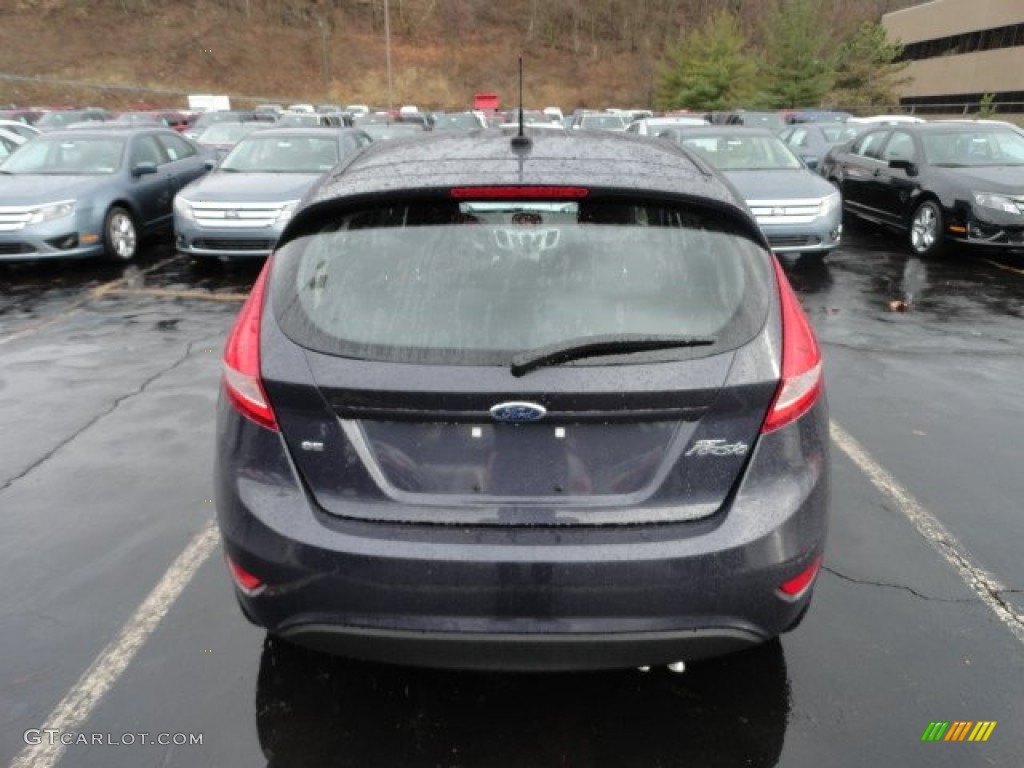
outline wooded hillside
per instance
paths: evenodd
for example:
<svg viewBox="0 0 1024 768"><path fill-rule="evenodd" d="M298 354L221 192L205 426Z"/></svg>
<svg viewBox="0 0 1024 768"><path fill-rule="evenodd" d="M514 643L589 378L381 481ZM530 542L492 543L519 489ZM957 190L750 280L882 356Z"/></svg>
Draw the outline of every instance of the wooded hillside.
<svg viewBox="0 0 1024 768"><path fill-rule="evenodd" d="M257 100L301 100L386 105L388 97L385 57L384 0L8 0L0 4L0 76L19 75L152 88L156 93L0 79L0 103L89 103L119 106L135 102L180 104L182 92L211 92L250 96ZM514 101L516 57L524 55L526 104L564 107L647 106L655 102L659 69L682 34L725 6L735 11L752 46L764 43L764 24L778 0L413 0L389 0L394 102L453 108L466 106L476 90L498 90L506 104ZM830 33L837 41L864 19L878 19L882 12L913 4L915 0L819 0Z"/></svg>

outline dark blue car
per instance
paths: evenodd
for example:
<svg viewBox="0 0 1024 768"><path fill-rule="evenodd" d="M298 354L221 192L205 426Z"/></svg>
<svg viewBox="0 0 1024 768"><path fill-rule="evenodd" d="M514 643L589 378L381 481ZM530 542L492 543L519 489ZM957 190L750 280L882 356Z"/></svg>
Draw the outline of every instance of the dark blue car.
<svg viewBox="0 0 1024 768"><path fill-rule="evenodd" d="M218 409L215 485L219 526L241 608L253 622L290 641L360 658L426 666L544 670L641 666L701 658L754 646L796 626L807 608L825 544L829 488L828 425L820 355L811 327L756 222L731 187L697 156L674 144L606 132L537 133L531 137L448 134L372 145L331 172L295 212L245 304L225 348L223 392Z"/></svg>
<svg viewBox="0 0 1024 768"><path fill-rule="evenodd" d="M18 149L0 165L0 260L30 260L103 256L123 262L135 257L140 239L151 232L171 228L173 197L179 189L208 171L213 162L211 154L169 129L124 127L56 131L39 136Z"/></svg>

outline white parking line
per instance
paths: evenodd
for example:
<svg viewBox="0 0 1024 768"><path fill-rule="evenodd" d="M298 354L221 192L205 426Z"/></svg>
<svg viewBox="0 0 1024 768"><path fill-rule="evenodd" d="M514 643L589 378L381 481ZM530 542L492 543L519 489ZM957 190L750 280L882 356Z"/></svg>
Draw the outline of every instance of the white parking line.
<svg viewBox="0 0 1024 768"><path fill-rule="evenodd" d="M994 576L973 562L955 536L886 470L874 461L864 448L837 423L833 420L830 424L832 440L840 449L867 477L873 485L897 507L918 531L931 545L957 572L963 581L1014 635L1018 640L1024 643L1024 617L997 596L1007 588Z"/></svg>
<svg viewBox="0 0 1024 768"><path fill-rule="evenodd" d="M117 636L99 655L40 727L65 732L77 731L87 720L103 697L115 683L201 566L216 548L219 541L216 526L209 525L196 535L172 564L158 584L139 606ZM52 768L60 759L65 749L58 736L51 745L49 738L40 743L27 746L15 757L9 768Z"/></svg>
<svg viewBox="0 0 1024 768"><path fill-rule="evenodd" d="M99 655L48 717L42 727L63 732L76 731L86 722L103 697L116 682L199 569L217 547L219 539L216 527L211 524L196 535L124 626L118 635ZM833 442L907 518L921 534L954 568L967 585L996 615L1020 641L1024 644L1024 619L995 596L1006 588L993 576L971 561L956 538L891 475L871 458L864 448L833 420L830 425ZM11 763L10 768L54 768L66 748L57 738L52 744L45 738L40 744L26 746Z"/></svg>

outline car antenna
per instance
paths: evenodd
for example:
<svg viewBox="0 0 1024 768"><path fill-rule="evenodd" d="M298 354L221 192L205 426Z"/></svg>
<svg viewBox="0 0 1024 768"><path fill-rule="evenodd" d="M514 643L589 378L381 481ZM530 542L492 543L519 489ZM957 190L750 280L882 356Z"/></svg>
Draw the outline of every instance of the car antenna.
<svg viewBox="0 0 1024 768"><path fill-rule="evenodd" d="M518 110L518 134L512 138L511 143L514 148L525 148L530 146L531 142L529 138L525 135L524 128L523 99L523 74L522 55L518 59L518 75L519 97L518 101L519 105Z"/></svg>

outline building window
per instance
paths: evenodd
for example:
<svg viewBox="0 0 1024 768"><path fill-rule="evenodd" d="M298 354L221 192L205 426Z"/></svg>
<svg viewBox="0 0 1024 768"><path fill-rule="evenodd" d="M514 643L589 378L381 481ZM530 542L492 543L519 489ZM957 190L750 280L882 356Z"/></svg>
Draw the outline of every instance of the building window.
<svg viewBox="0 0 1024 768"><path fill-rule="evenodd" d="M900 60L913 61L951 55L957 55L1001 48L1024 46L1024 23L1010 25L910 43L905 46Z"/></svg>

